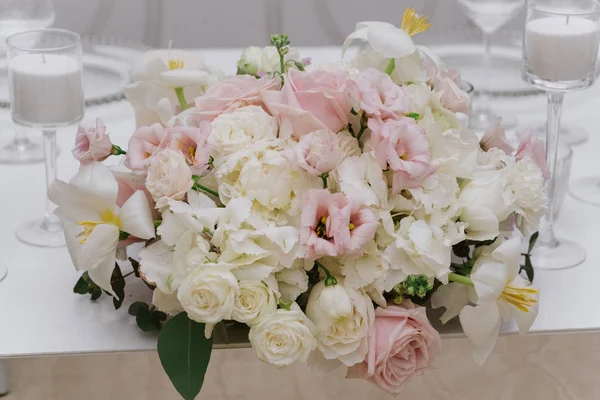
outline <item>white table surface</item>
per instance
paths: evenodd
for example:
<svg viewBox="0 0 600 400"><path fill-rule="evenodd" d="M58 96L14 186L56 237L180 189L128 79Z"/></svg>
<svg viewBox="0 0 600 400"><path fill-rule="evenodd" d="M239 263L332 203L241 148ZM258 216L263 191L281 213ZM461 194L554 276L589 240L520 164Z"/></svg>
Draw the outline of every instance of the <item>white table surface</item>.
<svg viewBox="0 0 600 400"><path fill-rule="evenodd" d="M48 249L31 247L17 240L13 232L22 222L43 215L45 193L43 164L20 166L0 165L0 257L8 266L8 275L0 284L0 357L35 356L43 355L146 350L155 348L157 334L140 332L133 318L126 313L131 300L149 300L149 292L135 279L128 280L127 293L128 297L120 311L115 311L108 295L93 303L88 297L74 294L72 289L80 274L73 267L66 248ZM539 315L531 330L532 334L592 331L600 331L600 301L597 285L600 280L600 208L584 205L568 195L556 225L557 232L581 243L588 252L587 261L574 269L555 271L537 271L535 283L541 290ZM600 158L596 149L600 149L600 139L597 134L600 120L600 88L596 87L586 91L566 95L564 120L585 127L591 135L590 142L575 149L572 178L600 172ZM125 148L134 128L133 113L128 103L123 102L89 109L85 118L103 118L115 143ZM502 102L498 107L506 112L515 113L523 126L531 126L545 118L545 99L540 97ZM78 164L69 153L74 141L75 128L59 131L58 140L62 152L58 160L59 179L67 180L76 172ZM233 73L240 50L203 51L212 64L220 66L228 73ZM335 61L340 53L338 48L301 48L301 56L312 56L315 63ZM0 138L4 143L12 134L8 113L2 112L0 116ZM445 337L455 336L454 328L441 331ZM512 325L502 329L505 334L515 333Z"/></svg>

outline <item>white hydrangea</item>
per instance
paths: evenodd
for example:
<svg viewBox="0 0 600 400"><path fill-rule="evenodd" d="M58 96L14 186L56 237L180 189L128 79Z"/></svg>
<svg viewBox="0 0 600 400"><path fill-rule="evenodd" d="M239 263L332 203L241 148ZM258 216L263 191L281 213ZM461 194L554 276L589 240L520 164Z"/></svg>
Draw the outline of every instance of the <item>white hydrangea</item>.
<svg viewBox="0 0 600 400"><path fill-rule="evenodd" d="M547 195L545 189L545 182L542 171L531 158L527 157L519 161L515 162L513 166L509 169L507 178L509 187L514 195L514 202L517 226L522 233L527 235L532 233L538 228L541 217L545 214L547 206Z"/></svg>

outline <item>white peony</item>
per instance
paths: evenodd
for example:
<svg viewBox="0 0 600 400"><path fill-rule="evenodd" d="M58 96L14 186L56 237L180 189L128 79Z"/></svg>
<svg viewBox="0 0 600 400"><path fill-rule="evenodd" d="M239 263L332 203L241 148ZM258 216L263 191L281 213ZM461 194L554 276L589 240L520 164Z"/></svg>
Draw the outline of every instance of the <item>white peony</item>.
<svg viewBox="0 0 600 400"><path fill-rule="evenodd" d="M265 73L271 73L277 71L281 71L280 58L277 49L273 46L269 46L262 48L255 46L251 46L246 48L242 51L242 55L240 59L237 63L238 74L244 74L257 75ZM286 62L290 60L299 60L299 55L298 50L294 48L289 48L287 53L284 57L284 61Z"/></svg>
<svg viewBox="0 0 600 400"><path fill-rule="evenodd" d="M169 149L165 149L158 153L153 159L150 165L146 179L146 187L156 202L156 208L161 209L165 207L170 199L175 200L182 200L193 185L192 172L187 163L185 158L181 152Z"/></svg>
<svg viewBox="0 0 600 400"><path fill-rule="evenodd" d="M347 366L351 366L364 361L368 348L367 339L374 321L374 308L371 300L368 295L360 291L346 287L343 278L337 278L339 288L335 290L344 289L352 305L352 313L346 314L345 306L339 303L335 311L323 309L323 305L330 306L330 301L321 302L321 297L328 289L323 280L314 286L311 292L306 309L307 316L317 327L318 348L327 360L337 359ZM348 315L340 317L333 317L341 314Z"/></svg>
<svg viewBox="0 0 600 400"><path fill-rule="evenodd" d="M214 324L226 319L231 319L235 306L235 299L239 291L239 285L237 280L233 274L228 270L222 267L216 267L196 268L183 280L178 290L177 296L183 308L187 313L189 318L197 322L206 323L206 331L207 337L210 337Z"/></svg>
<svg viewBox="0 0 600 400"><path fill-rule="evenodd" d="M277 296L272 287L277 287L273 277L263 281L255 281L247 280L239 282L239 291L235 300L235 307L232 314L232 319L239 322L247 324L251 326L262 321L271 314L276 311L278 303Z"/></svg>
<svg viewBox="0 0 600 400"><path fill-rule="evenodd" d="M282 367L288 366L297 362L306 362L310 354L318 345L314 336L316 332L314 325L304 314L295 303L291 305L290 310L280 309L271 314L261 322L251 328L249 334L249 340L259 359L273 366Z"/></svg>
<svg viewBox="0 0 600 400"><path fill-rule="evenodd" d="M216 154L216 158L223 155L228 155L239 150L245 149L249 146L272 141L277 138L278 130L278 125L276 119L267 114L261 107L255 106L246 106L248 107L237 108L234 112L221 114L211 123L211 132L207 140L208 144L212 146L213 150Z"/></svg>
<svg viewBox="0 0 600 400"><path fill-rule="evenodd" d="M383 254L383 260L388 264L391 271L398 271L397 276L398 282L402 281L402 275L424 275L444 280L450 271L452 241L446 238L444 231L439 226L427 224L424 220L416 220L412 217L405 217L401 221L396 233L394 242L387 247Z"/></svg>
<svg viewBox="0 0 600 400"><path fill-rule="evenodd" d="M531 158L527 157L517 162L509 169L508 176L509 186L514 196L514 202L516 218L516 225L523 234L527 235L535 232L538 228L541 217L545 214L548 200L545 188L545 182L542 171Z"/></svg>

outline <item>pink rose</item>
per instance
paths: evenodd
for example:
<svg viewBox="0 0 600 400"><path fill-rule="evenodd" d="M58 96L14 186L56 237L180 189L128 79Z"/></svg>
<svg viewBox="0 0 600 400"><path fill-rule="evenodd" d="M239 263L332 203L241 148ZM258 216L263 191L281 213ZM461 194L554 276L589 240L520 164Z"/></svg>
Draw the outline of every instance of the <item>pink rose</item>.
<svg viewBox="0 0 600 400"><path fill-rule="evenodd" d="M398 394L406 383L418 376L422 375L430 366L430 362L439 352L441 348L441 340L439 334L431 325L427 317L425 308L418 306L407 300L400 306L379 307L375 311L375 319L373 331L368 341L369 348L366 360L361 364L356 365L348 370L347 378L363 378L392 394Z"/></svg>
<svg viewBox="0 0 600 400"><path fill-rule="evenodd" d="M75 142L75 146L72 151L74 157L82 163L86 163L94 161L103 161L111 155L113 146L109 137L106 133L106 127L100 119L96 119L96 127L86 127L80 126L76 135Z"/></svg>
<svg viewBox="0 0 600 400"><path fill-rule="evenodd" d="M505 132L504 128L501 123L500 119L498 123L492 130L486 132L483 136L480 141L480 146L482 150L487 151L493 148L498 148L503 151L507 154L512 154L514 150L512 146L508 142Z"/></svg>
<svg viewBox="0 0 600 400"><path fill-rule="evenodd" d="M439 102L447 109L454 112L460 112L469 115L471 114L471 99L469 95L459 87L455 81L448 77L438 77L435 82L435 89L443 92Z"/></svg>
<svg viewBox="0 0 600 400"><path fill-rule="evenodd" d="M151 164L152 159L158 152L166 147L166 140L168 131L161 125L157 123L147 127L141 127L136 130L129 141L125 162L126 167L134 171L141 172L145 172Z"/></svg>
<svg viewBox="0 0 600 400"><path fill-rule="evenodd" d="M285 76L285 82L282 91L262 91L261 95L269 112L283 123L287 121L291 126L294 136L299 137L314 131L327 129L335 133L347 126L351 107L349 95L352 83L348 78L348 73L343 70L323 70L317 69L310 71L300 71L292 68Z"/></svg>
<svg viewBox="0 0 600 400"><path fill-rule="evenodd" d="M386 121L370 118L367 124L372 131L371 144L376 161L383 170L390 169L393 173L393 189L396 193L406 188L418 186L423 180L434 172L435 168L432 164L428 141L423 130L418 126L412 118L403 118L399 120L390 119Z"/></svg>
<svg viewBox="0 0 600 400"><path fill-rule="evenodd" d="M548 179L550 175L546 161L546 155L544 143L533 136L532 130L528 130L522 135L520 143L515 155L516 159L520 160L528 156L532 158L533 160L542 171L545 179Z"/></svg>
<svg viewBox="0 0 600 400"><path fill-rule="evenodd" d="M290 162L297 165L308 172L313 175L319 175L332 171L337 165L342 155L339 145L337 135L329 130L318 130L310 133L301 137L298 143L290 148L284 153Z"/></svg>
<svg viewBox="0 0 600 400"><path fill-rule="evenodd" d="M195 114L198 120L203 121L213 121L219 114L230 112L238 108L251 105L263 106L263 102L259 93L263 91L278 91L280 84L279 78L264 76L257 80L254 76L246 75L239 75L226 79L208 88L204 95L195 99L195 103L197 110Z"/></svg>
<svg viewBox="0 0 600 400"><path fill-rule="evenodd" d="M403 88L394 83L389 75L373 68L368 68L360 73L355 79L360 95L359 105L362 110L372 117L378 117L382 119L395 119L409 112L411 103Z"/></svg>
<svg viewBox="0 0 600 400"><path fill-rule="evenodd" d="M377 218L370 209L354 205L341 193L332 193L325 189L313 189L307 192L307 200L301 212L301 221L300 240L303 245L307 246L307 258L316 259L327 255L331 256L348 255L360 255L365 244L374 237L378 224Z"/></svg>
<svg viewBox="0 0 600 400"><path fill-rule="evenodd" d="M199 127L184 127L178 126L168 129L168 138L169 142L168 147L175 150L180 150L186 159L194 175L200 175L207 170L211 151L211 147L207 143L208 136L210 135L211 127L210 123L206 121L201 121Z"/></svg>

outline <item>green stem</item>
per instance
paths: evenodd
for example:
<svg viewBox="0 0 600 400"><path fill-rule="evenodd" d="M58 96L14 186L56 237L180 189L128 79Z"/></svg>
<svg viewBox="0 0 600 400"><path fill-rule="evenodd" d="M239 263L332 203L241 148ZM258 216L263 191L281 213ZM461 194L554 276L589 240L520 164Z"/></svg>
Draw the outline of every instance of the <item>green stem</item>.
<svg viewBox="0 0 600 400"><path fill-rule="evenodd" d="M186 99L185 98L183 90L183 87L178 87L174 89L178 100L180 104L181 108L182 112L183 111L189 108L189 104L188 104Z"/></svg>
<svg viewBox="0 0 600 400"><path fill-rule="evenodd" d="M328 187L327 180L329 176L329 174L328 173L324 173L320 175L320 177L322 180L323 188L326 189Z"/></svg>
<svg viewBox="0 0 600 400"><path fill-rule="evenodd" d="M454 273L449 273L448 277L450 281L460 283L469 286L473 287L474 285L473 280L472 282L471 278Z"/></svg>
<svg viewBox="0 0 600 400"><path fill-rule="evenodd" d="M366 125L361 125L361 127L357 136L357 139L359 142L363 134L367 127Z"/></svg>
<svg viewBox="0 0 600 400"><path fill-rule="evenodd" d="M325 284L325 286L334 286L338 283L335 277L331 274L329 270L320 263L316 261L315 260L315 265L316 265L323 270L326 275Z"/></svg>
<svg viewBox="0 0 600 400"><path fill-rule="evenodd" d="M153 220L153 223L155 230L162 224L162 220Z"/></svg>
<svg viewBox="0 0 600 400"><path fill-rule="evenodd" d="M216 197L219 197L219 193L202 185L196 182L192 188L195 190L201 190L212 195Z"/></svg>
<svg viewBox="0 0 600 400"><path fill-rule="evenodd" d="M391 76L391 75L395 68L395 60L393 57L389 62L384 72L389 75Z"/></svg>
<svg viewBox="0 0 600 400"><path fill-rule="evenodd" d="M286 69L284 58L284 54L282 53L281 49L278 49L280 59L280 63L281 73L284 74Z"/></svg>

